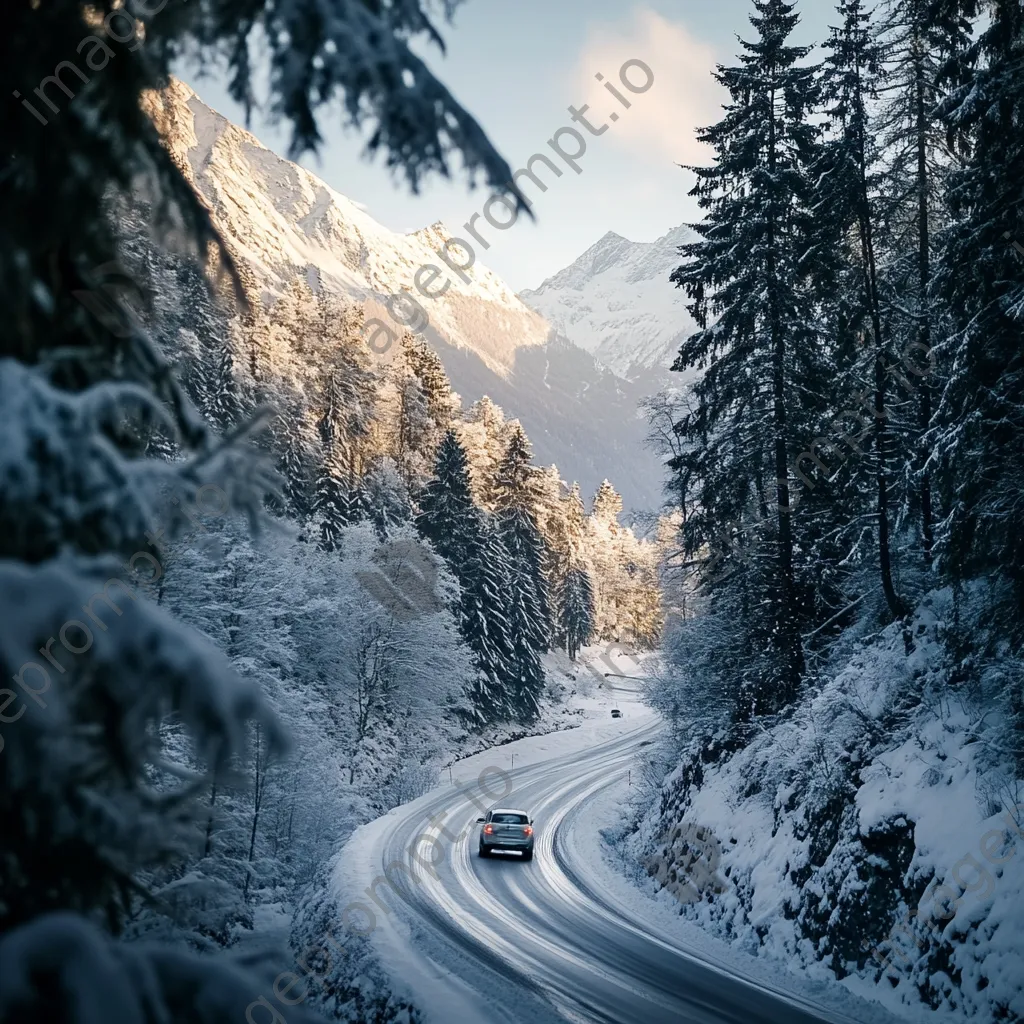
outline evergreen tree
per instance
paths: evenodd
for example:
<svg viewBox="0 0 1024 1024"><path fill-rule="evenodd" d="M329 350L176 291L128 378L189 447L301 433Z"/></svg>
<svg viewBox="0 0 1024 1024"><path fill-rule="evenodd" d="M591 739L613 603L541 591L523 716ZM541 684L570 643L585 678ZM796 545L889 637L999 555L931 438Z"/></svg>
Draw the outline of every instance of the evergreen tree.
<svg viewBox="0 0 1024 1024"><path fill-rule="evenodd" d="M314 479L313 475L314 461L303 431L304 409L301 404L296 404L285 414L275 419L274 434L279 453L278 468L283 481L284 508L298 521L303 522L313 513L315 506Z"/></svg>
<svg viewBox="0 0 1024 1024"><path fill-rule="evenodd" d="M325 468L318 477L316 489L315 512L320 521L321 545L326 551L335 551L340 547L341 535L345 526L349 523L349 510L347 506L347 494L343 483L332 473Z"/></svg>
<svg viewBox="0 0 1024 1024"><path fill-rule="evenodd" d="M496 536L507 555L506 608L512 652L510 699L518 719L523 722L534 721L539 715L540 699L545 683L541 656L549 647L551 632L550 616L545 587L542 581L543 543L535 524L527 511L518 506L496 513Z"/></svg>
<svg viewBox="0 0 1024 1024"><path fill-rule="evenodd" d="M208 402L206 413L211 423L223 434L229 431L237 422L241 412L237 384L234 372L234 360L229 341L225 336L214 354L214 365L210 384Z"/></svg>
<svg viewBox="0 0 1024 1024"><path fill-rule="evenodd" d="M808 168L816 156L816 129L808 118L815 102L815 70L800 64L810 50L787 43L798 21L793 4L778 0L754 0L756 40L744 43L740 67L719 67L714 76L730 93L724 120L699 134L718 154L714 166L694 169L698 180L693 192L707 217L693 228L702 238L680 248L685 261L672 275L673 282L686 290L699 331L685 341L673 368L707 367L694 389L699 410L685 425L686 436L703 444L698 489L700 512L686 519L686 544L691 553L715 542L737 522L748 540L757 532L773 567L765 579L768 617L756 627L769 656L759 672L760 706L768 710L793 700L804 667L801 634L802 611L794 559L794 515L796 499L788 475L795 433L812 421L810 404L820 405L819 384L832 379L826 368L813 300L808 287L811 225Z"/></svg>
<svg viewBox="0 0 1024 1024"><path fill-rule="evenodd" d="M472 499L466 455L454 430L448 430L439 448L435 464L435 477L426 485L419 499L420 511L416 518L416 524L422 536L429 540L458 575L465 567L481 540L481 516Z"/></svg>
<svg viewBox="0 0 1024 1024"><path fill-rule="evenodd" d="M364 473L364 458L373 422L378 383L367 348L361 333L366 314L361 308L347 305L321 291L316 298L316 357L324 361L325 368L320 388L321 420L320 429L326 460L333 463L344 476L349 493L355 492Z"/></svg>
<svg viewBox="0 0 1024 1024"><path fill-rule="evenodd" d="M403 482L394 462L389 456L383 456L372 465L364 478L365 501L368 520L373 523L381 540L386 540L397 525L412 520L411 503Z"/></svg>
<svg viewBox="0 0 1024 1024"><path fill-rule="evenodd" d="M500 533L509 553L513 566L528 591L518 597L522 599L524 612L523 623L530 619L529 635L537 639L540 651L547 651L553 631L548 582L545 568L549 560L538 524L537 513L543 494L542 474L532 463L532 450L524 431L516 423L498 470L494 486L496 515Z"/></svg>
<svg viewBox="0 0 1024 1024"><path fill-rule="evenodd" d="M593 636L595 625L595 614L593 586L589 575L583 566L576 566L568 572L562 585L562 590L559 602L565 639L565 649L570 659L575 660L580 648L587 645Z"/></svg>
<svg viewBox="0 0 1024 1024"><path fill-rule="evenodd" d="M303 343L326 365L320 377L318 402L321 407L317 428L321 443L322 459L316 487L315 510L321 518L322 543L329 550L336 548L341 529L370 517L368 498L363 486L364 462L372 427L378 384L359 333L364 317L363 311L341 304L321 290L317 297L311 322L314 338Z"/></svg>
<svg viewBox="0 0 1024 1024"><path fill-rule="evenodd" d="M495 506L495 484L499 466L509 442L512 426L506 422L503 410L485 395L466 411L460 431L470 464L475 499L479 506L488 511L493 511Z"/></svg>
<svg viewBox="0 0 1024 1024"><path fill-rule="evenodd" d="M462 635L473 652L476 677L470 695L477 724L484 725L496 721L511 721L523 715L517 696L520 666L510 616L512 606L510 601L511 573L508 554L491 522L483 521L479 540L474 546L461 577L462 590L460 628Z"/></svg>
<svg viewBox="0 0 1024 1024"><path fill-rule="evenodd" d="M877 101L882 70L882 53L861 0L841 0L837 8L843 24L833 30L825 45L828 52L822 71L822 93L834 135L825 145L817 163L817 209L825 237L820 246L826 252L838 251L852 231L857 239L852 276L856 291L847 304L853 330L861 330L870 337L869 385L873 393L873 430L877 547L881 584L890 615L898 618L905 609L893 582L891 520L891 467L894 457L894 440L888 426L892 414L889 405L888 370L893 358L888 349L888 333L883 322L878 246L876 240L879 212L878 152L867 108Z"/></svg>
<svg viewBox="0 0 1024 1024"><path fill-rule="evenodd" d="M434 477L422 491L416 523L421 534L430 541L452 569L461 586L460 632L473 653L478 675L470 696L478 724L512 717L520 711L515 699L521 669L509 613L513 606L511 596L514 583L510 553L472 500L466 454L454 430L448 430L438 450Z"/></svg>
<svg viewBox="0 0 1024 1024"><path fill-rule="evenodd" d="M601 484L596 492L593 504L593 514L596 520L606 525L614 534L620 527L619 518L623 509L622 498L606 478Z"/></svg>
<svg viewBox="0 0 1024 1024"><path fill-rule="evenodd" d="M543 490L539 471L532 463L532 447L521 426L517 421L511 427L509 439L495 474L493 492L495 508L500 511L515 507L526 509L534 515Z"/></svg>
<svg viewBox="0 0 1024 1024"><path fill-rule="evenodd" d="M939 344L939 354L950 370L937 414L934 434L945 515L939 536L945 568L957 579L999 568L1013 580L1024 601L1024 510L1020 483L1024 476L1024 348L1021 343L1024 314L1024 211L1019 175L1024 164L1024 74L1024 10L1018 0L994 0L974 48L979 62L964 84L941 104L940 113L952 129L970 134L970 154L964 165L950 174L949 201L954 222L944 233L934 289L948 301L954 330L950 340Z"/></svg>
<svg viewBox="0 0 1024 1024"><path fill-rule="evenodd" d="M57 624L80 618L108 569L151 550L146 535L159 525L150 519L164 486L215 484L227 492L232 507L258 520L261 488L225 470L216 443L147 331L98 320L73 292L105 294L103 270L117 257L118 229L106 206L139 192L152 198L151 236L160 250L189 250L232 274L231 261L204 205L160 138L161 92L179 55L190 51L204 67L221 54L234 99L250 107L254 93L251 48L258 34L265 45L272 107L291 125L294 156L320 145L317 112L342 98L349 117L367 128L368 145L417 188L425 176L463 166L503 190L512 174L479 127L428 69L412 40L424 36L441 41L428 12L415 0L388 7L320 0L160 5L103 3L85 8L76 0L8 5L2 47L6 72L26 93L38 81L49 91L43 114L12 98L0 108L0 296L6 316L0 347L0 397L10 449L23 459L0 488L0 623L0 663L7 679L32 660ZM284 746L281 728L253 681L244 679L201 637L140 596L131 595L95 634L82 654L47 684L45 706L30 706L5 733L0 769L4 869L0 878L0 958L4 965L0 1018L65 1023L88 1017L163 1022L243 1020L264 983L244 966L145 943L128 948L114 938L132 914L147 871L181 858L202 786L247 753L247 737L260 736L261 750ZM132 425L142 419L169 421L185 457L176 464L144 459L145 443ZM289 1022L311 1018L305 1006L288 1008ZM156 792L155 777L169 773L175 788ZM182 513L171 513L167 532L180 530ZM53 88L54 69L75 87ZM185 747L197 761L195 772L179 752Z"/></svg>
<svg viewBox="0 0 1024 1024"><path fill-rule="evenodd" d="M453 413L450 387L439 362L423 341L406 331L403 336L398 354L390 370L390 386L393 392L394 416L394 436L391 449L409 492L415 496L429 477L437 447L451 422Z"/></svg>
<svg viewBox="0 0 1024 1024"><path fill-rule="evenodd" d="M976 0L891 0L884 25L885 71L881 90L884 101L878 132L883 146L886 217L889 280L897 298L890 306L894 352L915 351L918 361L927 361L949 322L933 294L935 251L934 227L947 215L942 195L950 167L947 152L964 150L964 131L959 128L950 131L934 114L941 97L950 87L962 83L970 68L971 19L978 13ZM914 443L909 489L916 492L916 508L910 512L920 522L920 544L925 567L931 566L934 543L935 517L928 436L935 403L936 381L932 372L918 378L902 369L893 379L894 389L909 376L914 386L905 398L916 405L916 414L905 426Z"/></svg>
<svg viewBox="0 0 1024 1024"><path fill-rule="evenodd" d="M446 431L452 422L455 402L450 383L440 357L424 340L413 334L407 334L403 339L403 355L409 370L418 382L426 403L427 411L436 431Z"/></svg>

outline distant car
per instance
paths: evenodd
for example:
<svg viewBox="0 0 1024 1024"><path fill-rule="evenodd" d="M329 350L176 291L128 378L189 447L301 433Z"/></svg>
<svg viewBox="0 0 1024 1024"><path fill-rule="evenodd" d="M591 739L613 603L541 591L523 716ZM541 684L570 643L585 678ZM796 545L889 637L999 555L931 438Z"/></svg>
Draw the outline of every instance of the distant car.
<svg viewBox="0 0 1024 1024"><path fill-rule="evenodd" d="M532 860L534 849L534 832L532 819L523 811L515 809L492 809L483 817L477 819L481 826L478 852L480 857L488 857L493 850L519 850L527 861Z"/></svg>
<svg viewBox="0 0 1024 1024"><path fill-rule="evenodd" d="M622 718L622 713L620 709L615 708L611 710L611 716L614 718Z"/></svg>

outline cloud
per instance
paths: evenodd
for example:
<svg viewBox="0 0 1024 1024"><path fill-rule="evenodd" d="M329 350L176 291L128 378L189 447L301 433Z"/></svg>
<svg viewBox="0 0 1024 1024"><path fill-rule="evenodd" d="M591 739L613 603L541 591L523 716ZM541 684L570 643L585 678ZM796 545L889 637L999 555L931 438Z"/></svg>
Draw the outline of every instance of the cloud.
<svg viewBox="0 0 1024 1024"><path fill-rule="evenodd" d="M586 116L596 125L604 123L613 111L620 115L605 137L634 150L644 148L657 158L667 157L679 163L702 164L708 162L711 150L696 140L696 129L718 122L725 93L710 75L719 60L712 46L694 36L683 24L674 23L648 8L638 8L628 23L598 24L590 29L575 69L575 87L582 90L592 112ZM653 83L646 93L634 96L621 86L619 68L631 58L645 62L653 74ZM627 111L606 88L609 82L633 104ZM634 85L642 84L644 72L636 66L625 73ZM596 80L597 73L603 75L604 81Z"/></svg>

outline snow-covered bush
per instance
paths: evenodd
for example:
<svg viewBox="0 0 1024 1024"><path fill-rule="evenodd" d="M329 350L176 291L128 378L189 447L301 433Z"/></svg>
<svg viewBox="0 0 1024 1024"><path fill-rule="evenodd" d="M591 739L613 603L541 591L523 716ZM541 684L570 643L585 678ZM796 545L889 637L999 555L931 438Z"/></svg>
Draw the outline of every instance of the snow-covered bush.
<svg viewBox="0 0 1024 1024"><path fill-rule="evenodd" d="M350 932L342 924L342 907L346 904L333 882L335 864L333 860L319 872L298 906L291 935L291 945L298 962L309 974L308 986L304 990L304 999L330 1019L352 1024L418 1024L423 1020L419 1010L405 999L392 994L389 978L378 962L370 939Z"/></svg>

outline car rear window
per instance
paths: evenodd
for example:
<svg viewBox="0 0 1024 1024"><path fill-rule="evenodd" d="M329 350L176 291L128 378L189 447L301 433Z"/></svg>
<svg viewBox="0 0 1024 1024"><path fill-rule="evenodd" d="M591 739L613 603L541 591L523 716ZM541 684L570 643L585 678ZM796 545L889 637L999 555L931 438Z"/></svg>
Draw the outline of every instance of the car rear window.
<svg viewBox="0 0 1024 1024"><path fill-rule="evenodd" d="M499 813L493 815L491 819L493 823L508 824L524 824L528 823L527 815L510 813Z"/></svg>

